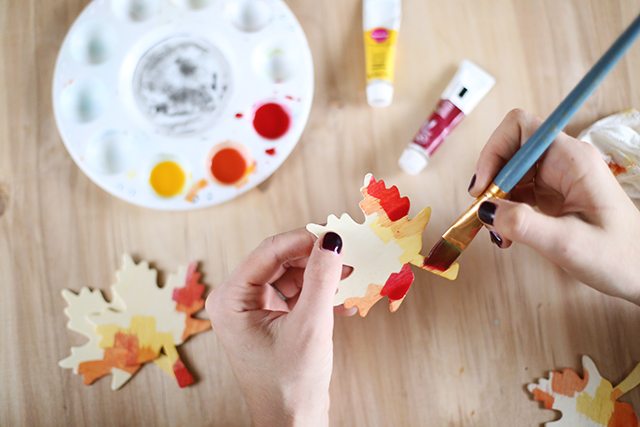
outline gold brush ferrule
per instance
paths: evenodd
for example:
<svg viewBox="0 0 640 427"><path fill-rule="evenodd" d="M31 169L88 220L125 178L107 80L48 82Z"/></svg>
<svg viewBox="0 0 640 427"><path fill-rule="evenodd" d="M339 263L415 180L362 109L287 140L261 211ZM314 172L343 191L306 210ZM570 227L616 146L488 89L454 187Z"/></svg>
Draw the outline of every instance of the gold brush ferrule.
<svg viewBox="0 0 640 427"><path fill-rule="evenodd" d="M493 182L485 191L482 195L477 198L474 202L455 222L443 235L443 239L454 245L462 251L469 245L483 225L483 224L478 218L477 214L480 204L492 198L506 198L507 194Z"/></svg>

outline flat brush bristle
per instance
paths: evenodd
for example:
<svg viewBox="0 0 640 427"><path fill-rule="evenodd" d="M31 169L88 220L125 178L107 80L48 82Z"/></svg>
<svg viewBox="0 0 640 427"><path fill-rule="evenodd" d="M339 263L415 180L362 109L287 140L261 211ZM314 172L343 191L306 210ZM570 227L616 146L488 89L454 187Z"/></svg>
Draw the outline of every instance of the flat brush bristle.
<svg viewBox="0 0 640 427"><path fill-rule="evenodd" d="M424 262L425 267L442 272L447 271L457 258L458 258L462 251L454 245L442 238L431 250Z"/></svg>

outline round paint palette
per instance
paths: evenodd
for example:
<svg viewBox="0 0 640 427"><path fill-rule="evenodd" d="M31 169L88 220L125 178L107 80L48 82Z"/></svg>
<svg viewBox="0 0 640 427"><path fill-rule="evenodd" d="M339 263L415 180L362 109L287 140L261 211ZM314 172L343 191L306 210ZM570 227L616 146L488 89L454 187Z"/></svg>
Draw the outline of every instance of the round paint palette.
<svg viewBox="0 0 640 427"><path fill-rule="evenodd" d="M299 140L309 115L313 93L313 68L310 50L304 34L294 15L282 0L94 0L84 10L70 29L59 53L53 84L53 101L56 121L66 147L76 163L91 180L110 193L131 203L155 209L184 210L213 205L229 200L261 183L281 165Z"/></svg>

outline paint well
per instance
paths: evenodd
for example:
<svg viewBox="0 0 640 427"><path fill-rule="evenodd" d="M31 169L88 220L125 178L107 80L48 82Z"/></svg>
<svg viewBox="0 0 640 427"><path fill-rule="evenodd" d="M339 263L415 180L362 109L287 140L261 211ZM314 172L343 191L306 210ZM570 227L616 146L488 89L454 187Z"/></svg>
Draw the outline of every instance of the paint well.
<svg viewBox="0 0 640 427"><path fill-rule="evenodd" d="M135 145L133 139L129 133L111 130L103 133L90 140L85 151L85 160L91 169L101 174L109 175L113 175L121 173L131 166L135 155Z"/></svg>
<svg viewBox="0 0 640 427"><path fill-rule="evenodd" d="M227 16L238 30L245 32L256 32L261 30L268 25L272 18L272 10L265 0L235 0L227 2Z"/></svg>
<svg viewBox="0 0 640 427"><path fill-rule="evenodd" d="M61 112L68 118L76 122L85 123L93 121L102 114L106 107L108 98L108 93L104 83L98 81L90 80L89 81L75 82L65 88L60 97Z"/></svg>
<svg viewBox="0 0 640 427"><path fill-rule="evenodd" d="M159 132L174 135L183 135L210 129L223 111L229 98L231 82L231 69L223 53L206 40L183 35L179 35L164 40L151 47L142 57L137 65L133 80L134 96L137 104L141 111Z"/></svg>
<svg viewBox="0 0 640 427"><path fill-rule="evenodd" d="M242 180L250 171L250 165L246 155L233 146L226 146L216 151L211 158L210 169L211 175L219 182L223 184L230 185L235 184Z"/></svg>
<svg viewBox="0 0 640 427"><path fill-rule="evenodd" d="M214 0L171 0L177 5L183 7L187 9L202 9L211 5Z"/></svg>
<svg viewBox="0 0 640 427"><path fill-rule="evenodd" d="M153 189L159 196L168 198L176 196L182 192L186 182L186 175L182 167L174 161L170 160L165 160L156 164L152 170L149 179L149 183Z"/></svg>
<svg viewBox="0 0 640 427"><path fill-rule="evenodd" d="M286 134L290 126L290 116L283 106L277 103L271 102L262 105L257 109L254 115L253 124L254 128L258 134L264 138L273 140L280 138Z"/></svg>
<svg viewBox="0 0 640 427"><path fill-rule="evenodd" d="M269 81L275 83L283 83L292 79L295 75L296 63L297 58L294 58L291 53L297 50L291 45L293 41L279 40L274 41L269 41L259 46L255 51L253 55L253 66L255 70Z"/></svg>
<svg viewBox="0 0 640 427"><path fill-rule="evenodd" d="M160 9L160 0L113 0L112 4L114 13L123 19L139 22L147 20L158 13Z"/></svg>
<svg viewBox="0 0 640 427"><path fill-rule="evenodd" d="M115 30L102 23L95 21L86 21L75 30L71 36L69 48L72 57L80 63L94 65L106 62L111 56L116 46L116 39Z"/></svg>

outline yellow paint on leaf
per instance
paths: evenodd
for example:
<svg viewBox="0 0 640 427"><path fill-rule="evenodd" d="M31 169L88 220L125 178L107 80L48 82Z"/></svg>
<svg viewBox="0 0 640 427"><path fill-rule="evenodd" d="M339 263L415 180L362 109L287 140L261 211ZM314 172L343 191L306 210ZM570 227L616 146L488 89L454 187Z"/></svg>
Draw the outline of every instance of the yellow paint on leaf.
<svg viewBox="0 0 640 427"><path fill-rule="evenodd" d="M596 395L593 397L587 393L580 393L576 399L576 406L577 412L582 414L599 424L603 425L607 425L613 413L614 407L614 401L611 399L612 387L611 383L605 380L601 380L600 384L596 390Z"/></svg>
<svg viewBox="0 0 640 427"><path fill-rule="evenodd" d="M164 197L173 197L181 193L186 183L186 174L179 164L173 161L167 160L159 163L152 169L149 180L150 185L159 196Z"/></svg>

